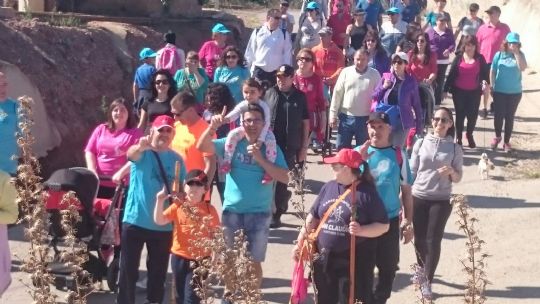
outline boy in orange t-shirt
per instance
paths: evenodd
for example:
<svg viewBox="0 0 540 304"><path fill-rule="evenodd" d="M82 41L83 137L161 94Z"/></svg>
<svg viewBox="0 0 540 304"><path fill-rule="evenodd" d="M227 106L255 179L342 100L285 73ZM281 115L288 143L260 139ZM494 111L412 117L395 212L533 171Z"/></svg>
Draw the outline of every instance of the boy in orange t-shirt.
<svg viewBox="0 0 540 304"><path fill-rule="evenodd" d="M171 266L174 276L176 291L176 299L177 303L199 303L200 300L191 284L193 273L190 263L200 257L205 257L210 255L210 251L206 248L194 248L194 240L202 237L211 238L211 231L220 226L219 217L215 208L211 205L203 200L204 195L208 187L208 178L202 170L194 169L189 172L186 176L184 186L185 198L179 200L175 200L174 203L164 210L164 203L169 196L164 189L158 193L154 212L154 221L159 225L164 225L171 222L174 223L173 237L173 243L171 249ZM191 234L192 229L200 227L205 217L210 217L210 221L202 232L202 236L195 236ZM194 216L187 213L181 206L181 204L187 204L194 212Z"/></svg>

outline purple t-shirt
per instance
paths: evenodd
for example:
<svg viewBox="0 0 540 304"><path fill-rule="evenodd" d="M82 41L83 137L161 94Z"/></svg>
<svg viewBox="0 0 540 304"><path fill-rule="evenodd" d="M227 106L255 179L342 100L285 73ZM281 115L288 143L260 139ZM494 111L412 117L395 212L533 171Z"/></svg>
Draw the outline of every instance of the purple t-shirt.
<svg viewBox="0 0 540 304"><path fill-rule="evenodd" d="M100 124L93 132L85 148L85 152L92 152L96 157L96 170L98 175L111 176L123 166L127 161L127 157L126 155L128 148L137 143L142 134L140 130L136 128L130 129L123 129L118 131L112 132L107 128L106 124Z"/></svg>
<svg viewBox="0 0 540 304"><path fill-rule="evenodd" d="M439 34L430 26L426 32L428 34L430 41L430 46L431 50L437 54L437 59L440 60L448 59L450 56L443 56L443 52L448 49L452 53L455 49L455 41L454 36L451 29L446 29L444 33Z"/></svg>
<svg viewBox="0 0 540 304"><path fill-rule="evenodd" d="M351 216L351 201L352 193L350 193L332 212L323 226L317 238L317 243L319 250L324 248L333 252L342 252L349 249L350 243L349 225ZM371 224L375 222L384 223L388 223L388 218L383 204L376 190L375 186L370 186L362 183L357 186L356 197L356 221L361 225ZM339 184L334 180L327 183L323 186L310 211L313 217L320 220L326 211L346 190L346 186ZM357 243L364 240L364 238L356 237Z"/></svg>

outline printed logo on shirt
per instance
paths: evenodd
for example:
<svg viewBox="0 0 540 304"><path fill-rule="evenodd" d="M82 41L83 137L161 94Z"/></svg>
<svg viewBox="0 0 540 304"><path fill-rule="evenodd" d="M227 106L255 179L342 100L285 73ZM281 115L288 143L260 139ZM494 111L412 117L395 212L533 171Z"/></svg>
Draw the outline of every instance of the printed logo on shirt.
<svg viewBox="0 0 540 304"><path fill-rule="evenodd" d="M237 153L236 156L237 160L244 164L254 164L253 157L250 155L249 154Z"/></svg>
<svg viewBox="0 0 540 304"><path fill-rule="evenodd" d="M350 215L352 210L350 205L347 201L343 201L334 209L328 218L328 220L323 224L322 229L325 234L340 236L344 236L348 234L349 227L348 222ZM324 203L323 202L323 206L327 206L329 207L335 202L335 198Z"/></svg>
<svg viewBox="0 0 540 304"><path fill-rule="evenodd" d="M375 168L371 168L371 172L374 178L377 180L379 176L389 171L391 166L390 165L390 160L387 158L378 162L376 167Z"/></svg>

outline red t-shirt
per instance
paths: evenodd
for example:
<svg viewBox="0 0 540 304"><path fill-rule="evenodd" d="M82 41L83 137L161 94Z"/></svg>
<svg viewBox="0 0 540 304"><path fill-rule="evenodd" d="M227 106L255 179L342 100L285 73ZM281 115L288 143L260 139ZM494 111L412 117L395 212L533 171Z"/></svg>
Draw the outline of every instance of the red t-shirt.
<svg viewBox="0 0 540 304"><path fill-rule="evenodd" d="M316 64L315 67L315 73L323 78L330 78L329 80L332 85L336 82L339 75L340 69L344 67L345 58L341 50L334 44L331 45L327 48L323 48L321 43L312 49L315 55Z"/></svg>
<svg viewBox="0 0 540 304"><path fill-rule="evenodd" d="M425 65L414 55L411 50L408 54L411 59L408 65L408 70L413 76L416 80L420 82L429 77L431 73L437 74L437 55L435 52L431 52L430 56L431 55L429 63Z"/></svg>
<svg viewBox="0 0 540 304"><path fill-rule="evenodd" d="M326 100L324 99L322 78L315 73L309 77L305 77L295 74L294 79L294 83L295 87L305 93L306 97L308 112L318 112L322 111L326 109Z"/></svg>
<svg viewBox="0 0 540 304"><path fill-rule="evenodd" d="M333 29L332 41L338 46L343 47L344 43L346 29L349 24L351 24L351 18L344 14L344 15L340 17L336 14L334 14L329 17L327 25Z"/></svg>
<svg viewBox="0 0 540 304"><path fill-rule="evenodd" d="M480 65L477 59L471 64L467 63L462 59L458 67L458 75L455 81L455 86L460 89L465 90L475 90L478 86L478 78L480 71Z"/></svg>

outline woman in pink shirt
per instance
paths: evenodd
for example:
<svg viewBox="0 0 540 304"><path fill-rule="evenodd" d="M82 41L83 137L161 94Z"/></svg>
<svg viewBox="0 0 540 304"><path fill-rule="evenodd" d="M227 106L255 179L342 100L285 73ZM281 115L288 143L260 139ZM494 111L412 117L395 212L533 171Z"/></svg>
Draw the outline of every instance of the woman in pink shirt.
<svg viewBox="0 0 540 304"><path fill-rule="evenodd" d="M214 79L214 72L217 67L218 62L222 53L226 47L226 43L230 30L221 23L217 23L212 29L212 40L205 42L202 46L198 53L201 65L204 69L210 80Z"/></svg>
<svg viewBox="0 0 540 304"><path fill-rule="evenodd" d="M306 95L307 106L310 117L310 132L314 133L316 140L313 145L314 150L318 150L318 145L322 143L326 126L326 110L327 102L325 98L322 77L316 74L314 71L315 54L310 49L304 48L299 51L297 55L297 60L298 68L294 76L294 83L295 87Z"/></svg>
<svg viewBox="0 0 540 304"><path fill-rule="evenodd" d="M112 177L112 181L105 181L100 184L101 186L97 197L104 198L111 197L114 193L114 186L122 181L129 172L130 167L127 158L126 153L129 147L136 143L142 135L141 131L136 127L134 118L131 114L131 104L123 98L117 98L110 105L107 112L107 122L99 125L95 128L86 146L85 151L86 167L100 176Z"/></svg>
<svg viewBox="0 0 540 304"><path fill-rule="evenodd" d="M451 64L450 70L444 86L444 93L451 92L456 114L455 126L456 128L456 143L462 146L462 134L464 127L465 118L467 118L466 136L469 148L475 148L476 144L473 137L473 133L476 124L482 92L488 87L489 75L489 68L483 55L478 52L478 40L474 37L464 42L460 51Z"/></svg>

